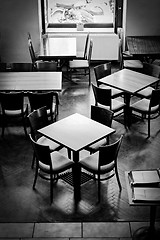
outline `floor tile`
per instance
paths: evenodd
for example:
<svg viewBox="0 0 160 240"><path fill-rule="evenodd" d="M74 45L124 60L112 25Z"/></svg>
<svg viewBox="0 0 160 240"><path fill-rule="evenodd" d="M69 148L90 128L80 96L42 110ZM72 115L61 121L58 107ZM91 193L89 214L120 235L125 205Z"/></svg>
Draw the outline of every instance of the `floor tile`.
<svg viewBox="0 0 160 240"><path fill-rule="evenodd" d="M25 238L32 237L33 231L33 229L34 223L0 223L0 238Z"/></svg>
<svg viewBox="0 0 160 240"><path fill-rule="evenodd" d="M104 240L104 238L98 237L94 237L96 238L76 238L76 240L100 240ZM105 239L106 240L119 240L119 238L107 238L109 237L105 238ZM75 240L74 238L69 239L71 240ZM127 238L126 240L128 240Z"/></svg>
<svg viewBox="0 0 160 240"><path fill-rule="evenodd" d="M81 237L81 223L36 223L35 226L34 236L32 237L59 237L63 238L72 237Z"/></svg>
<svg viewBox="0 0 160 240"><path fill-rule="evenodd" d="M129 223L125 222L124 223L120 222L114 222L116 223L110 222L105 222L107 223L101 222L103 223L83 223L83 237L120 237L131 237L130 234L130 232Z"/></svg>
<svg viewBox="0 0 160 240"><path fill-rule="evenodd" d="M134 232L138 229L142 227L146 227L147 226L148 227L150 223L148 222L131 222L130 221L132 236ZM160 222L155 222L155 227L156 229L160 229Z"/></svg>

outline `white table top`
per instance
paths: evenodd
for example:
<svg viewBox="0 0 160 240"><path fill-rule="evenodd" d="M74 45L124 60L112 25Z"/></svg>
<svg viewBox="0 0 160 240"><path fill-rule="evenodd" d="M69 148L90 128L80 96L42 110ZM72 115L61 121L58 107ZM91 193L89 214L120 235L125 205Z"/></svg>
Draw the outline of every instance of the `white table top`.
<svg viewBox="0 0 160 240"><path fill-rule="evenodd" d="M102 83L116 88L133 94L157 82L160 79L147 75L134 71L127 69L123 69L121 70L116 72L99 80Z"/></svg>
<svg viewBox="0 0 160 240"><path fill-rule="evenodd" d="M57 91L61 91L62 89L62 73L60 72L1 72L0 75L0 91L26 91L37 90L52 91L50 90Z"/></svg>
<svg viewBox="0 0 160 240"><path fill-rule="evenodd" d="M69 116L65 118L47 126L37 131L39 132L50 139L67 147L74 151L79 151L86 147L87 146L105 137L115 132L115 130L111 128L97 122L89 118L77 113L74 114Z"/></svg>
<svg viewBox="0 0 160 240"><path fill-rule="evenodd" d="M65 37L50 37L44 40L45 47L44 45L45 51L45 55L47 56L51 56L55 57L62 58L76 57L77 50L76 43L76 38L72 37L67 38Z"/></svg>

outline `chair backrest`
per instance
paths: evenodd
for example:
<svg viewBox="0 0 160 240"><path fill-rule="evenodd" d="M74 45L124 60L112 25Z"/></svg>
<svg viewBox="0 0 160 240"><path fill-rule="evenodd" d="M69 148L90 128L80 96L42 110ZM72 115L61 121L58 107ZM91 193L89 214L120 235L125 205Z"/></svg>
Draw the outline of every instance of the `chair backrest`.
<svg viewBox="0 0 160 240"><path fill-rule="evenodd" d="M97 66L94 67L95 79L96 77L97 86L101 85L99 84L102 84L97 81L102 78L111 74L111 62L106 63L102 64L101 64Z"/></svg>
<svg viewBox="0 0 160 240"><path fill-rule="evenodd" d="M107 109L97 106L95 106L91 105L91 119L96 121L109 127L111 127L112 122L114 113L111 110Z"/></svg>
<svg viewBox="0 0 160 240"><path fill-rule="evenodd" d="M91 57L92 57L93 42L91 39L90 41L88 53L87 59L90 66Z"/></svg>
<svg viewBox="0 0 160 240"><path fill-rule="evenodd" d="M46 126L49 124L47 113L46 107L41 107L43 108L40 108L36 110L35 110L28 115L29 122L31 129L32 136L33 136L35 140L36 138L37 140L38 136L37 130Z"/></svg>
<svg viewBox="0 0 160 240"><path fill-rule="evenodd" d="M53 61L49 62L43 61L38 61L36 64L36 70L39 71L57 71L57 62Z"/></svg>
<svg viewBox="0 0 160 240"><path fill-rule="evenodd" d="M24 97L24 93L22 92L10 92L6 93L2 92L0 94L0 101L2 109L2 110L5 114L5 110L10 110L12 111L17 110L21 110L23 112Z"/></svg>
<svg viewBox="0 0 160 240"><path fill-rule="evenodd" d="M11 68L12 71L17 72L29 72L33 71L33 67L32 63L12 63Z"/></svg>
<svg viewBox="0 0 160 240"><path fill-rule="evenodd" d="M84 52L84 59L87 59L87 53L89 40L89 32L86 37L85 45Z"/></svg>
<svg viewBox="0 0 160 240"><path fill-rule="evenodd" d="M158 90L153 90L152 93L151 97L150 102L149 108L151 108L159 105L159 112L160 110L160 89L156 89Z"/></svg>
<svg viewBox="0 0 160 240"><path fill-rule="evenodd" d="M5 63L0 62L0 72L4 72L7 71L7 64Z"/></svg>
<svg viewBox="0 0 160 240"><path fill-rule="evenodd" d="M93 93L94 91L95 103L96 107L98 104L98 103L106 106L109 106L110 109L111 107L112 100L111 95L111 89L106 89L95 86L92 82Z"/></svg>
<svg viewBox="0 0 160 240"><path fill-rule="evenodd" d="M143 73L154 77L160 78L160 66L154 64L150 64L145 62L143 64Z"/></svg>
<svg viewBox="0 0 160 240"><path fill-rule="evenodd" d="M57 93L52 91L48 92L44 92L40 93L34 92L30 92L28 93L28 97L31 109L31 111L38 109L44 106L46 106L46 108L51 110L52 112L53 100L53 96L56 95L57 97Z"/></svg>
<svg viewBox="0 0 160 240"><path fill-rule="evenodd" d="M111 144L103 146L100 147L99 152L99 167L109 164L110 164L111 170L114 168L117 160L117 158L119 151L122 141L123 135L121 135L119 139L115 142Z"/></svg>
<svg viewBox="0 0 160 240"><path fill-rule="evenodd" d="M31 39L28 39L28 46L31 59L31 60L34 65L36 61L36 57L34 49L33 44Z"/></svg>
<svg viewBox="0 0 160 240"><path fill-rule="evenodd" d="M40 162L41 163L42 163L46 165L49 165L51 170L51 162L50 151L49 146L39 144L33 139L31 134L29 134L29 138L30 138L33 149L35 151L36 157L37 165L41 166Z"/></svg>

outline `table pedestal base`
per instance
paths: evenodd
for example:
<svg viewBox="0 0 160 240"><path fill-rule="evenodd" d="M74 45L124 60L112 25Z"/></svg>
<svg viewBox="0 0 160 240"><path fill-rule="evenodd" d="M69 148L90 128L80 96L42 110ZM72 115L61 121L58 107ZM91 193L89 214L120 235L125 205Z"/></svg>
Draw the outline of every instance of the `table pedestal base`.
<svg viewBox="0 0 160 240"><path fill-rule="evenodd" d="M160 238L160 229L155 230L157 229L151 230L151 228L149 227L142 227L138 229L134 232L133 237L132 239L135 240L159 240Z"/></svg>

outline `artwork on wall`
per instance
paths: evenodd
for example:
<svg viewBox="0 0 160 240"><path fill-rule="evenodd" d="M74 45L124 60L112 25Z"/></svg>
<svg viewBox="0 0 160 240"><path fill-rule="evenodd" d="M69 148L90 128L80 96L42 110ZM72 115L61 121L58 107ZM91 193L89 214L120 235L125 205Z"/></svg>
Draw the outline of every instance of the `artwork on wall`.
<svg viewBox="0 0 160 240"><path fill-rule="evenodd" d="M73 0L47 0L47 15L48 23L51 24L66 24L64 23L71 24L75 24L80 23L87 24L85 23L101 24L112 23L113 25L114 11L114 0L79 0L81 1Z"/></svg>

